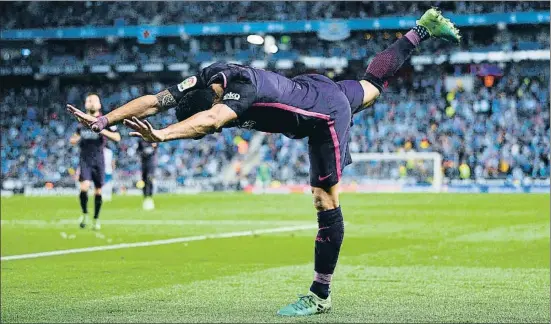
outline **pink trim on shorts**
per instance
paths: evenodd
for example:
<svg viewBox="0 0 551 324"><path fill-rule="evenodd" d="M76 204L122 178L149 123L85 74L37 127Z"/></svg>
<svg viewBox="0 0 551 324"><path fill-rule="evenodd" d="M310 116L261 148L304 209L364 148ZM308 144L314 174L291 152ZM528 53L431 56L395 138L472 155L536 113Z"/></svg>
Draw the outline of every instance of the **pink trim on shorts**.
<svg viewBox="0 0 551 324"><path fill-rule="evenodd" d="M295 107L284 104L278 103L254 103L253 106L256 107L271 107L288 111L307 116L319 118L329 121L330 120L330 116L324 114L313 112L308 111Z"/></svg>
<svg viewBox="0 0 551 324"><path fill-rule="evenodd" d="M338 137L335 130L334 125L334 121L330 119L329 115L313 112L308 111L295 107L284 104L278 103L255 103L251 106L256 107L271 107L288 111L307 116L319 118L326 120L328 124L333 142L334 146L336 162L337 170L337 180L340 181L341 177L341 157Z"/></svg>
<svg viewBox="0 0 551 324"><path fill-rule="evenodd" d="M332 138L334 146L336 160L337 174L337 181L340 181L342 172L341 169L341 158L339 142L334 126L334 121L333 121L328 122L328 123Z"/></svg>

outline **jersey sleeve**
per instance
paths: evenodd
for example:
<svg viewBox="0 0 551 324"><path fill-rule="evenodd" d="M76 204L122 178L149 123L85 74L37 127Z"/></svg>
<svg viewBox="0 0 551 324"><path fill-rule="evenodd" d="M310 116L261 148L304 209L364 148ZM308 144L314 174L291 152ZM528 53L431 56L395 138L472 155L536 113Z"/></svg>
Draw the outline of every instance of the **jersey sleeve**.
<svg viewBox="0 0 551 324"><path fill-rule="evenodd" d="M195 75L187 78L181 82L177 84L172 86L167 89L177 102L178 102L189 92L193 90L198 89L205 88L206 84L203 79L200 75Z"/></svg>
<svg viewBox="0 0 551 324"><path fill-rule="evenodd" d="M235 82L230 82L224 90L223 98L222 99L222 103L226 105L232 109L237 115L239 117L246 111L249 109L256 99L256 88L251 82L243 81L233 81Z"/></svg>

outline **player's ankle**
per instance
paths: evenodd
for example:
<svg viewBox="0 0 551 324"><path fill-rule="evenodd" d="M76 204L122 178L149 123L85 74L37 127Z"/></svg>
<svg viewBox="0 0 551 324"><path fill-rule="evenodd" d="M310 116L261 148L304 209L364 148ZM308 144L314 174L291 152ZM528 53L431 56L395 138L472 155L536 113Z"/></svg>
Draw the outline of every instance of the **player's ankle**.
<svg viewBox="0 0 551 324"><path fill-rule="evenodd" d="M310 291L320 298L322 299L326 299L329 297L330 291L330 285L317 282L318 281L313 281L311 287L310 286Z"/></svg>

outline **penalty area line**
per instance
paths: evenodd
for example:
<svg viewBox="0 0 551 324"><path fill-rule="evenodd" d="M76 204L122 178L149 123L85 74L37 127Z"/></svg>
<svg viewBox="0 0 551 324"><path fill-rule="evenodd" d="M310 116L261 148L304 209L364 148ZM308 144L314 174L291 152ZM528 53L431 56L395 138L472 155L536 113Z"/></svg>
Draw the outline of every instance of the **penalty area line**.
<svg viewBox="0 0 551 324"><path fill-rule="evenodd" d="M0 257L0 261L5 261L27 259L71 254L122 249L173 244L195 241L200 241L210 239L214 239L240 237L264 234L279 233L296 231L314 229L318 228L317 224L310 224L312 225L307 225L280 227L264 229L232 232L184 237L160 240L130 243L125 243L109 245L83 248L53 251L16 255Z"/></svg>

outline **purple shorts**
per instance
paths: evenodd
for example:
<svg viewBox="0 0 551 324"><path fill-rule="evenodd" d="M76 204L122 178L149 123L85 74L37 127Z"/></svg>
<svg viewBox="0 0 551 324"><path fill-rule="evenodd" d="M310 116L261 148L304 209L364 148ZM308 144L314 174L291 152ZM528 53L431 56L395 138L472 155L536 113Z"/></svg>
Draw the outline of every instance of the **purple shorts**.
<svg viewBox="0 0 551 324"><path fill-rule="evenodd" d="M100 188L103 186L105 179L105 168L104 164L100 163L92 163L81 160L80 165L80 173L79 180L80 182L85 181L93 181L95 188Z"/></svg>
<svg viewBox="0 0 551 324"><path fill-rule="evenodd" d="M312 187L328 188L333 186L340 181L342 172L344 167L352 163L348 147L350 138L351 114L350 104L345 94L336 87L324 94L319 106L308 113L314 113L319 120L309 137L310 183Z"/></svg>

